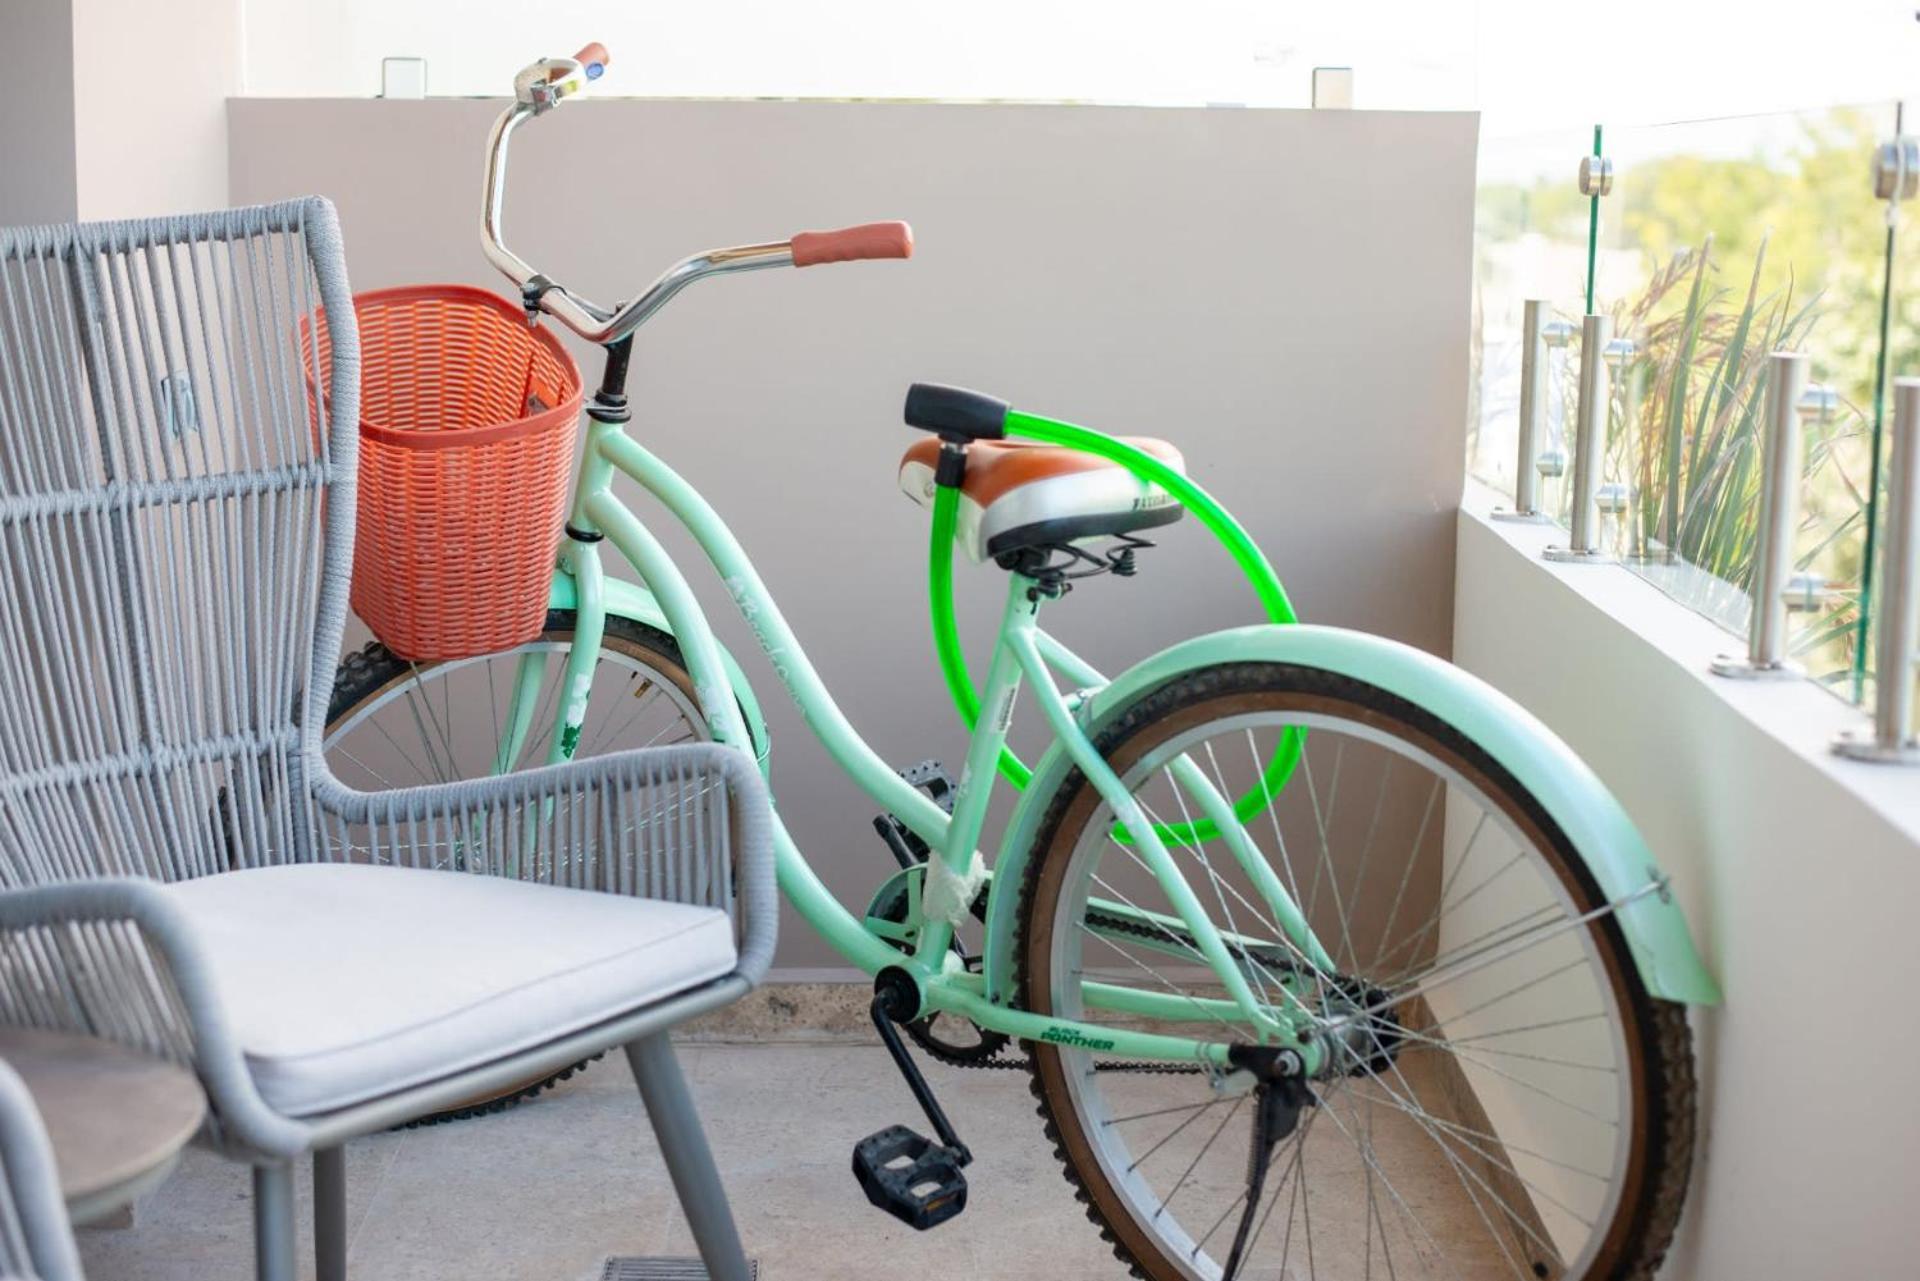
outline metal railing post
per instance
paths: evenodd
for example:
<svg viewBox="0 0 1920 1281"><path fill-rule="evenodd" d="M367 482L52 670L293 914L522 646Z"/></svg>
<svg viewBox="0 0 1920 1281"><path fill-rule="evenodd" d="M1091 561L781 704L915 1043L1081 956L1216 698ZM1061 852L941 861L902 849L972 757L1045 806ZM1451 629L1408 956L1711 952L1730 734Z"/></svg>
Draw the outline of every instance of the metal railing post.
<svg viewBox="0 0 1920 1281"><path fill-rule="evenodd" d="M1876 694L1872 735L1844 735L1833 744L1837 753L1857 760L1920 764L1920 738L1915 738L1915 663L1920 660L1920 377L1895 380L1893 435L1888 467L1887 512L1878 600Z"/></svg>
<svg viewBox="0 0 1920 1281"><path fill-rule="evenodd" d="M1785 592L1793 567L1794 540L1797 529L1801 458L1801 405L1808 381L1809 359L1804 353L1774 352L1769 357L1764 447L1751 597L1752 605L1747 653L1743 656L1724 655L1714 660L1710 669L1720 676L1763 679L1800 676L1804 670L1786 657L1788 611Z"/></svg>
<svg viewBox="0 0 1920 1281"><path fill-rule="evenodd" d="M1612 321L1609 315L1587 314L1582 323L1578 389L1574 429L1572 479L1572 508L1567 546L1550 546L1541 554L1550 561L1573 563L1603 563L1613 560L1599 545L1600 515L1596 494L1603 464L1610 404L1610 377L1605 352L1611 337Z"/></svg>
<svg viewBox="0 0 1920 1281"><path fill-rule="evenodd" d="M1548 373L1548 341L1545 329L1549 303L1540 299L1528 299L1523 304L1522 345L1517 433L1518 437L1513 509L1492 512L1495 519L1538 522L1549 519L1538 507L1538 445L1545 416Z"/></svg>

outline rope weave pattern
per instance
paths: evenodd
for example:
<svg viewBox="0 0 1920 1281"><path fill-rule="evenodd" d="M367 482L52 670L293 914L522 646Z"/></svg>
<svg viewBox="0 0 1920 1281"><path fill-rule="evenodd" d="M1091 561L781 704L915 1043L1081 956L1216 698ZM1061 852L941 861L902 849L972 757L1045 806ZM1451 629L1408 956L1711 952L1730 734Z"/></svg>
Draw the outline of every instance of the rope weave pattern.
<svg viewBox="0 0 1920 1281"><path fill-rule="evenodd" d="M305 200L176 219L0 230L0 1022L99 1034L197 1067L231 1135L256 1149L286 1150L295 1140L258 1098L223 1024L195 943L154 883L316 859L389 863L706 904L732 912L740 939L740 972L757 981L771 959L775 913L767 813L752 762L720 748L692 747L624 753L499 778L361 794L332 779L319 739L345 615L354 508L359 349L334 211L324 200ZM300 329L323 318L332 342L326 374Z"/></svg>

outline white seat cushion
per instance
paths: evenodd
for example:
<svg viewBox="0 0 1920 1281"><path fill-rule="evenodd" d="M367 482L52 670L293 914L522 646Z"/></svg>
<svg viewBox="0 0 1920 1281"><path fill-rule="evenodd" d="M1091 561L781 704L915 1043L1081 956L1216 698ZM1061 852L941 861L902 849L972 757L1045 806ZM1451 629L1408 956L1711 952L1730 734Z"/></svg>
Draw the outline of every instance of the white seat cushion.
<svg viewBox="0 0 1920 1281"><path fill-rule="evenodd" d="M261 1094L275 1108L292 1117L329 1111L482 1065L646 1005L729 973L736 960L730 920L719 910L460 873L348 864L306 864L226 873L173 884L166 891L186 911L215 964L218 990Z"/></svg>

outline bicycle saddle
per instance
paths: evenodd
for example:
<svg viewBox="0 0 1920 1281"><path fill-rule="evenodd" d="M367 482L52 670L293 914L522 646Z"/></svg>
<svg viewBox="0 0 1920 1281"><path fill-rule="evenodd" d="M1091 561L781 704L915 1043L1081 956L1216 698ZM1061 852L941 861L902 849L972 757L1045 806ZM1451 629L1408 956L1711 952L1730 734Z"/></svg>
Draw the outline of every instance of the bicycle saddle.
<svg viewBox="0 0 1920 1281"><path fill-rule="evenodd" d="M1006 404L976 393L917 384L907 406L908 423L941 434L917 440L903 455L899 470L899 486L913 501L931 509L936 491L935 474L943 438L968 440L955 537L972 560L982 563L1025 548L1133 532L1178 521L1184 509L1163 488L1142 480L1118 464L1068 448L1000 439ZM1130 436L1126 441L1184 474L1183 455L1168 441Z"/></svg>

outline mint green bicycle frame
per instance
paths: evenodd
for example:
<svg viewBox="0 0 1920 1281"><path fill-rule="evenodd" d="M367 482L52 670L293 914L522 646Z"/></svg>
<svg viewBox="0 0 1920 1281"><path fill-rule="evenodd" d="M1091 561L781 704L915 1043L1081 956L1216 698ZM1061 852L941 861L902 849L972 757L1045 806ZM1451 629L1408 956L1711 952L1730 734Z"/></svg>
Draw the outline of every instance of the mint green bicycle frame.
<svg viewBox="0 0 1920 1281"><path fill-rule="evenodd" d="M947 871L963 880L974 864L996 772L1021 785L1030 771L1006 751L1007 731L1024 684L1055 740L1032 774L1037 783L1016 811L990 884L1017 886L1042 802L1070 766L1078 768L1111 806L1119 834L1161 884L1175 917L1134 913L1165 927L1171 952L1199 951L1226 992L1207 1000L1085 980L1083 1007L1174 1024L1225 1020L1246 1030L1248 1040L1298 1049L1311 1073L1323 1066L1312 1012L1298 999L1279 1007L1257 998L1233 949L1254 942L1217 929L1170 854L1164 837L1101 758L1086 732L1098 713L1184 670L1225 660L1306 661L1362 677L1450 716L1521 777L1574 839L1615 909L1639 968L1654 994L1693 1002L1719 999L1660 872L1630 823L1588 770L1524 711L1440 661L1362 634L1301 626L1243 628L1196 639L1152 659L1111 682L1037 623L1042 598L1030 579L1011 573L998 636L977 699L954 650L942 648L942 663L972 733L951 816L904 780L864 742L841 712L727 524L692 486L616 424L591 421L575 489L569 524L602 541L564 539L552 599L576 612L574 638L564 669L548 760L566 760L577 743L610 606L631 613L636 597L652 606L643 618L675 636L713 739L761 756L742 707L758 708L670 554L612 488L616 474L631 476L685 528L705 553L816 737L865 794L925 841ZM870 974L897 967L914 977L926 1012L950 1012L1009 1036L1079 1046L1136 1058L1227 1064L1228 1044L1043 1016L1013 1008L1008 963L1013 939L1013 894L990 893L982 972L967 972L952 951L953 922L923 914L921 868L906 871L910 920L903 926L856 918L821 882L775 812L777 881L796 909L847 961ZM1240 822L1277 792L1298 753L1284 747L1251 797L1223 797L1197 766L1175 762L1175 777L1197 802L1204 838L1220 837L1267 903L1290 951L1308 972L1332 973L1335 965ZM1105 455L1175 489L1238 556L1253 545L1198 488L1122 443L1070 425L1012 414L1009 429ZM516 760L526 737L546 659L525 656L497 766ZM647 591L608 581L600 557L606 542L635 568ZM941 629L941 530L951 530L951 495L935 513L935 615ZM1283 595L1262 594L1270 615L1292 617Z"/></svg>
<svg viewBox="0 0 1920 1281"><path fill-rule="evenodd" d="M1095 749L1075 715L1084 687L1106 683L1092 667L1037 624L1041 600L1031 580L1013 573L981 701L992 712L975 726L950 815L902 778L867 745L841 713L740 544L717 513L684 479L615 424L590 422L569 520L580 533L599 533L634 567L658 604L659 620L676 639L713 739L755 753L756 745L736 697L739 681L677 564L641 520L612 491L615 474L627 474L661 502L704 551L815 735L859 788L921 838L954 876L965 877L973 863L1018 694L1026 684L1059 745L1107 798L1140 858L1159 880L1186 934L1226 987L1225 999L1204 1000L1090 981L1082 988L1086 1007L1179 1023L1222 1019L1247 1027L1249 1040L1297 1046L1316 1069L1319 1057L1306 1034L1314 1022L1304 1005L1278 1010L1256 996L1231 948L1244 941L1215 927L1154 828ZM1092 1046L1135 1057L1226 1063L1226 1044L1036 1016L988 998L985 974L966 972L952 951L953 923L935 917L909 921L910 953L854 915L825 888L775 813L778 884L799 912L847 961L870 974L898 966L915 977L927 1011L949 1011L1011 1036ZM574 637L563 673L548 761L566 760L578 741L612 594L601 559L601 542L564 539L553 599L576 610ZM1333 962L1235 816L1235 802L1221 795L1196 767L1181 779L1261 891L1306 964L1331 972ZM496 767L516 759L527 736L546 659L524 657ZM909 899L917 915L922 897L917 882ZM1074 688L1063 694L1056 674Z"/></svg>

